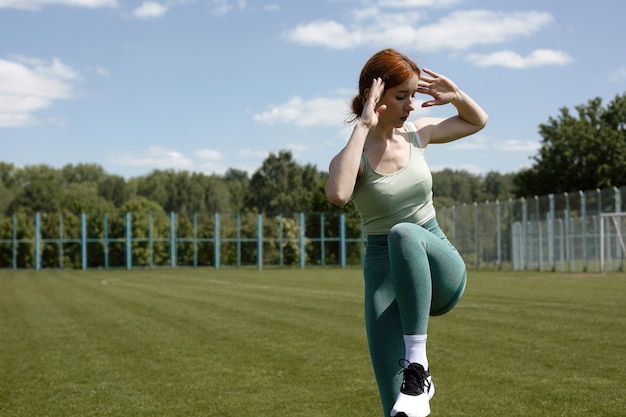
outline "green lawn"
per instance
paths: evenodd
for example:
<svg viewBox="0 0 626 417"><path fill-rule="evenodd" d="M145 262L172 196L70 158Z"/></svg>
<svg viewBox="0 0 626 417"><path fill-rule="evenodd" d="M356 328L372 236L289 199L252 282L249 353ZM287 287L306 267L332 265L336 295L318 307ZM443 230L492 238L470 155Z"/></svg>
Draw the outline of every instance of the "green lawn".
<svg viewBox="0 0 626 417"><path fill-rule="evenodd" d="M0 417L86 417L90 416L211 417L383 416L368 356L362 314L362 272L358 269L313 269L295 269L174 269L119 271L0 271ZM431 319L428 353L437 392L431 403L433 416L542 416L624 416L626 404L626 275L618 274L517 273L508 271L470 271L467 291L460 305L448 315Z"/></svg>

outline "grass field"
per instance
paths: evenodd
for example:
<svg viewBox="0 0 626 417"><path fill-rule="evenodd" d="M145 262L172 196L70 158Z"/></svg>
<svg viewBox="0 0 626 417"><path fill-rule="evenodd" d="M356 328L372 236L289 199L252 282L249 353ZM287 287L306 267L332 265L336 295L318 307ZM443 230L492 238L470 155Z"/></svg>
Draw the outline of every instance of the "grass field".
<svg viewBox="0 0 626 417"><path fill-rule="evenodd" d="M108 416L183 417L382 416L366 345L362 313L362 272L358 269L281 269L265 270L166 269L123 271L0 271L0 417L71 417ZM492 271L470 271L467 291L459 306L448 315L431 319L428 352L437 393L431 402L433 416L543 416L624 416L626 412L626 276Z"/></svg>

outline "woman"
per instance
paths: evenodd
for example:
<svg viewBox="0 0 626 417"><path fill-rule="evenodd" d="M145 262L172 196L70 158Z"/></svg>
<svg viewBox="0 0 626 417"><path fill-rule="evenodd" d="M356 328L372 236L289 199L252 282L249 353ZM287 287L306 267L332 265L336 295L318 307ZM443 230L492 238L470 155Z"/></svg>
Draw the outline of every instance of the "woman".
<svg viewBox="0 0 626 417"><path fill-rule="evenodd" d="M362 69L359 80L359 93L352 101L354 129L345 148L334 157L330 163L326 194L331 203L342 206L353 200L360 211L367 234L367 249L364 266L366 327L371 358L381 397L385 416L423 417L430 413L429 399L435 394L425 351L429 316L443 314L451 310L461 298L466 282L466 270L463 260L438 226L432 199L432 176L424 158L426 145L451 142L479 131L486 125L488 117L481 107L447 78L424 68L425 77L417 65L405 55L392 49L385 49L372 56ZM447 118L422 117L409 122L409 114L415 110L415 93L430 95L431 99L423 103L422 107L451 104L456 108L457 114Z"/></svg>

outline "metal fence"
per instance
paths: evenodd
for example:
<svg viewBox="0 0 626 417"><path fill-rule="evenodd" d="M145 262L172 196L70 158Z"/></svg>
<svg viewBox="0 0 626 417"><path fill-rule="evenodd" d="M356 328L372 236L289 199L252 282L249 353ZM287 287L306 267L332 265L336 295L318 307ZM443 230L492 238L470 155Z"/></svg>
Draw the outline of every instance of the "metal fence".
<svg viewBox="0 0 626 417"><path fill-rule="evenodd" d="M468 265L478 268L498 268L520 270L542 270L580 272L595 271L623 271L625 255L621 243L626 217L620 216L613 221L605 214L622 212L622 199L626 192L626 187L572 193L554 194L526 199L509 200L505 202L487 202L448 208L438 209L438 219L443 229L462 254ZM604 226L604 231L601 242L601 230Z"/></svg>
<svg viewBox="0 0 626 417"><path fill-rule="evenodd" d="M189 215L176 213L17 213L0 219L0 269L92 268L221 267L256 267L358 266L362 264L365 247L365 237L358 214L349 213L306 213L284 214L222 213L197 213ZM438 221L446 234L459 250L469 267L523 270L543 270L581 272L592 271L624 271L624 257L622 233L626 217L607 217L606 213L622 213L622 197L626 192L624 187L535 197L528 199L476 203L438 209Z"/></svg>

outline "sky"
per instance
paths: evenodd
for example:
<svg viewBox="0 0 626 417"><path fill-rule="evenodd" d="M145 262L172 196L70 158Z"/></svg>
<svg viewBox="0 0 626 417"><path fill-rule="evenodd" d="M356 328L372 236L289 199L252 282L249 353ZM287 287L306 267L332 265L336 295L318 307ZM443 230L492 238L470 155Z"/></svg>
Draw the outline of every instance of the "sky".
<svg viewBox="0 0 626 417"><path fill-rule="evenodd" d="M45 164L56 168L84 163L101 165L107 173L130 178L145 175L158 168L222 175L230 168L254 173L271 153L290 150L298 163L327 171L330 159L345 145L352 128L345 123L362 66L373 53L388 46L404 52L422 66L449 77L486 110L490 118L485 130L450 144L428 146L427 159L433 172L448 168L483 175L489 172L514 173L533 164L540 145L539 125L559 116L562 107L572 110L599 96L605 104L626 93L625 2L614 0L522 0L119 0L0 0L0 161L22 166ZM428 109L417 108L412 115L445 116L456 114L452 104ZM429 97L418 95L418 105Z"/></svg>

